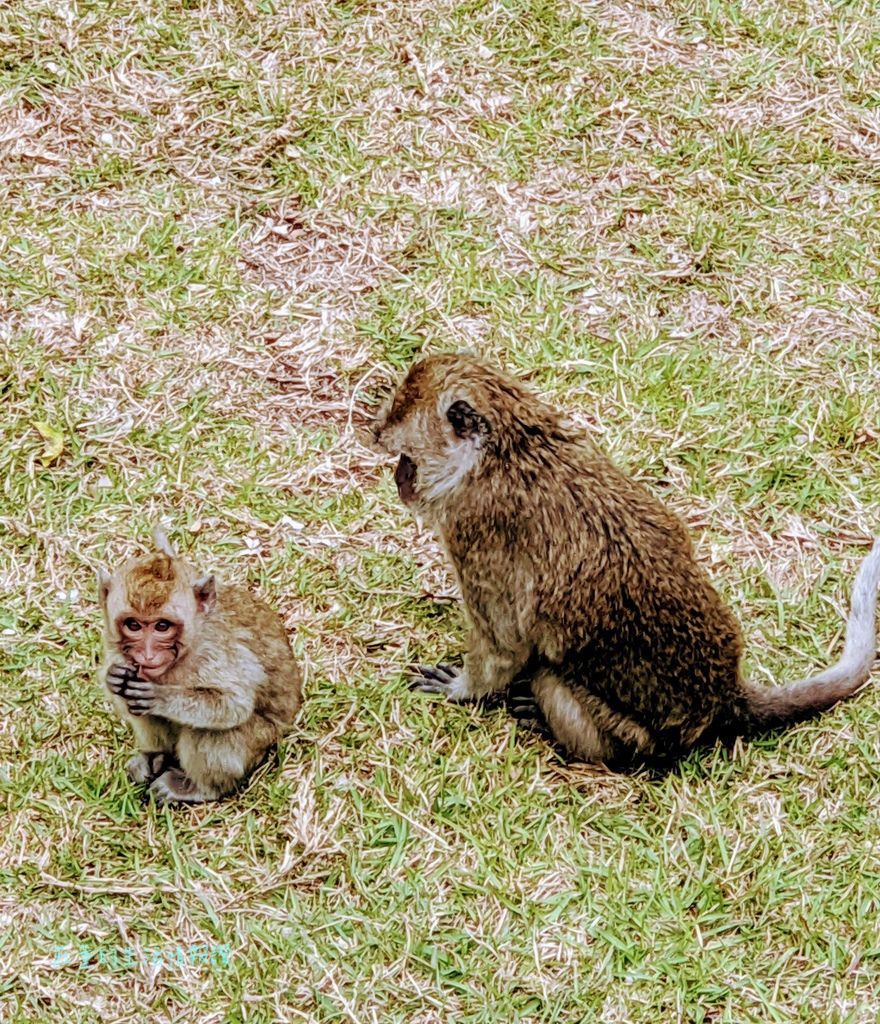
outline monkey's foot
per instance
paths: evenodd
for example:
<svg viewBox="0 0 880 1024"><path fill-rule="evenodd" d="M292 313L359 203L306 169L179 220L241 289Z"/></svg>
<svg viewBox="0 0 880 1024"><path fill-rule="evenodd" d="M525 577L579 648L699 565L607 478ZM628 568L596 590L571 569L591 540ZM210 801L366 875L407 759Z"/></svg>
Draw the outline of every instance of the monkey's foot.
<svg viewBox="0 0 880 1024"><path fill-rule="evenodd" d="M176 761L172 754L165 752L147 752L141 751L133 756L128 762L126 768L129 777L136 783L145 783L151 781L170 767L176 765Z"/></svg>
<svg viewBox="0 0 880 1024"><path fill-rule="evenodd" d="M149 794L156 803L160 806L173 803L200 803L209 801L216 798L214 794L205 792L179 768L171 768L164 772L152 782L149 788Z"/></svg>
<svg viewBox="0 0 880 1024"><path fill-rule="evenodd" d="M412 684L412 689L422 692L443 694L450 701L459 702L469 700L473 697L469 687L467 676L463 669L447 664L440 664L436 666L415 666Z"/></svg>
<svg viewBox="0 0 880 1024"><path fill-rule="evenodd" d="M518 726L537 733L550 735L546 722L530 690L521 692L513 692L507 698L506 703L509 713L515 720Z"/></svg>

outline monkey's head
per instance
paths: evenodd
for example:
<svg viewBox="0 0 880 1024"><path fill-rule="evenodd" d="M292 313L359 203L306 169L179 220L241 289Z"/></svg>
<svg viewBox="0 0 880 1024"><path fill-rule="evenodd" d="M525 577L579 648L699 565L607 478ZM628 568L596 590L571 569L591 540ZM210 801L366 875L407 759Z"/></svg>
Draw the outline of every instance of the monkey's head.
<svg viewBox="0 0 880 1024"><path fill-rule="evenodd" d="M401 499L408 505L425 512L473 480L480 470L521 453L534 439L551 433L560 421L558 415L512 379L466 354L431 355L415 363L395 392L386 411L377 418L372 431L377 443L391 454L399 456L395 477Z"/></svg>
<svg viewBox="0 0 880 1024"><path fill-rule="evenodd" d="M163 534L156 529L154 536L159 551L130 560L112 575L102 571L99 575L99 592L105 620L105 635L108 646L115 648L123 658L137 666L139 674L145 680L156 681L166 674L186 653L196 636L201 618L211 613L216 603L216 585L213 575L199 577L194 569L174 553Z"/></svg>

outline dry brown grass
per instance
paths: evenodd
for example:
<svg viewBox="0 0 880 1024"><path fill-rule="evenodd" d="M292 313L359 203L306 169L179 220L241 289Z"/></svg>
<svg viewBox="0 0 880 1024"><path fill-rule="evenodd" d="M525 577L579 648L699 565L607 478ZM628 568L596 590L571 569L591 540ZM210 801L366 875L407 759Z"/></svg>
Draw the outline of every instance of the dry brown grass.
<svg viewBox="0 0 880 1024"><path fill-rule="evenodd" d="M781 738L693 758L668 779L620 778L562 762L540 737L520 734L501 710L441 708L407 693L402 668L461 648L453 588L436 544L400 510L383 462L361 442L364 418L417 350L469 346L529 377L689 519L704 557L747 623L754 674L787 677L828 659L839 639L849 578L877 525L879 495L877 12L872 4L720 3L413 2L57 3L22 0L0 11L0 390L3 400L0 590L5 814L0 1002L7 1020L466 1021L874 1021L877 1016L877 709L873 694ZM134 551L160 519L196 561L259 588L283 612L309 676L302 726L237 802L178 814L143 807L121 774L129 740L110 719L92 672L98 642L92 571ZM229 945L229 962L179 963L169 953ZM61 432L64 452L46 466L37 421Z"/></svg>

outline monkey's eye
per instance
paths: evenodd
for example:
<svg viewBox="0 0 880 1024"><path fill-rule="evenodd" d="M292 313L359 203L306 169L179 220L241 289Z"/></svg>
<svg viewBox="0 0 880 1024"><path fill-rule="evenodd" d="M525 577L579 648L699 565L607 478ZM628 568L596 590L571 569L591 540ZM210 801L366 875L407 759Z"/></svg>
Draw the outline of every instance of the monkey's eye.
<svg viewBox="0 0 880 1024"><path fill-rule="evenodd" d="M141 629L141 625L139 621L133 618L128 618L122 623L125 629L130 632L136 632Z"/></svg>
<svg viewBox="0 0 880 1024"><path fill-rule="evenodd" d="M155 630L162 633L166 632L171 629L173 624L167 620L162 619L155 622Z"/></svg>

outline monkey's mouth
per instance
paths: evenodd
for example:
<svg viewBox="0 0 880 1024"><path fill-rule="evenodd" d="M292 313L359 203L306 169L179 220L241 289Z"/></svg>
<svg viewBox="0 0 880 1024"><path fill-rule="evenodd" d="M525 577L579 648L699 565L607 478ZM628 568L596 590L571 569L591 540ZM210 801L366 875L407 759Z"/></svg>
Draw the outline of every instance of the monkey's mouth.
<svg viewBox="0 0 880 1024"><path fill-rule="evenodd" d="M395 480L400 498L406 504L412 503L416 498L415 483L417 468L416 463L405 454L401 454L398 464L395 470Z"/></svg>
<svg viewBox="0 0 880 1024"><path fill-rule="evenodd" d="M169 659L164 659L160 664L152 666L139 666L138 671L139 677L148 681L156 682L172 667L176 659L171 658Z"/></svg>

